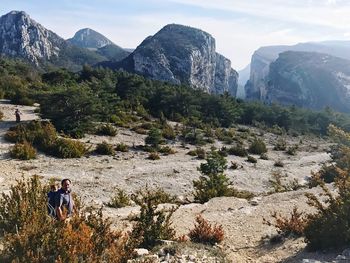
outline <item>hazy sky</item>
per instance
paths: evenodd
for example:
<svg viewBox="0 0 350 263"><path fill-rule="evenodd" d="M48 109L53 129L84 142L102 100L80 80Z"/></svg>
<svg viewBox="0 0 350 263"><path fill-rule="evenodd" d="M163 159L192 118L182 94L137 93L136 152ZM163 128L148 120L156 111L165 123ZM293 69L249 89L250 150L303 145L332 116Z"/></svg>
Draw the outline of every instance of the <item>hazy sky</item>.
<svg viewBox="0 0 350 263"><path fill-rule="evenodd" d="M27 12L33 19L64 38L72 37L77 30L88 27L101 33L120 46L128 48L134 48L146 37L154 34L165 25L171 23L177 23L199 28L211 34L216 40L216 46L218 51L231 60L233 68L240 69L248 64L254 51L261 46L283 44L294 44L299 42L329 40L350 40L350 0L146 0L55 0L0 0L0 16L12 10L19 10Z"/></svg>

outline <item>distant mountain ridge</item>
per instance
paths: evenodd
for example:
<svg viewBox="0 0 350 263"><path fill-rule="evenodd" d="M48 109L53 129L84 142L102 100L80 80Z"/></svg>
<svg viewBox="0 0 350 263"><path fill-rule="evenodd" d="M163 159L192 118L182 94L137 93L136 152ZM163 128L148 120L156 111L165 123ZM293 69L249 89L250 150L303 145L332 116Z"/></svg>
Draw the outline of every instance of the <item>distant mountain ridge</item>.
<svg viewBox="0 0 350 263"><path fill-rule="evenodd" d="M113 42L101 34L89 28L85 28L76 32L73 38L67 39L68 42L74 45L84 48L98 49L108 45L115 45Z"/></svg>
<svg viewBox="0 0 350 263"><path fill-rule="evenodd" d="M301 107L305 107L313 109L320 110L328 106L338 111L345 112L350 112L350 60L342 59L331 55L313 52L306 52L288 51L280 54L278 58L270 65L270 69L267 77L268 81L266 91L266 97L265 101L272 102L278 102L287 105L295 105Z"/></svg>
<svg viewBox="0 0 350 263"><path fill-rule="evenodd" d="M348 59L350 60L350 41L326 41L322 42L314 42L300 43L296 45L288 46L289 45L274 46L270 46L262 47L255 51L252 57L251 62L250 75L249 80L245 86L246 98L249 99L262 100L263 102L266 98L266 84L268 81L267 77L269 73L270 68L270 64L275 61L278 57L280 53L288 51L316 52L327 54L341 58Z"/></svg>

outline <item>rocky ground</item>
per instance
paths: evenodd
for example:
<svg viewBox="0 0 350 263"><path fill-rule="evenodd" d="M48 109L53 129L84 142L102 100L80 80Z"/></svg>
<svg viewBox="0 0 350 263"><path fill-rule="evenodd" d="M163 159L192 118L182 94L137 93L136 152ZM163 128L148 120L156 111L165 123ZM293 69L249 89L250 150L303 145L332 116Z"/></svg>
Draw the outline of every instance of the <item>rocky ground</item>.
<svg viewBox="0 0 350 263"><path fill-rule="evenodd" d="M237 189L250 191L257 196L251 201L232 197L215 198L204 204L191 203L180 206L173 216L173 222L178 235L186 234L193 226L196 215L200 214L212 223L222 224L225 232L225 240L220 246L227 256L227 260L234 262L308 262L304 260L320 260L332 262L341 251L337 253L308 253L302 238L289 240L273 245L266 240L277 233L274 228L263 224L263 218L271 219L271 212L278 211L282 214L289 214L294 205L302 211L313 212L306 203L305 192L319 193L319 189L303 189L283 193L267 194L273 190L269 182L273 173L278 172L283 175L283 182L289 182L296 179L300 185L305 184L312 171L318 170L321 165L330 161L330 156L326 152L330 144L323 139L308 137L288 137L288 145L300 144L296 156L290 156L283 152L272 150L278 136L252 129L252 131L261 136L268 145L268 160L258 159L257 164L248 163L244 157L227 156L228 164L232 161L237 163L239 168L235 170L229 169L225 172ZM114 156L103 156L93 155L79 159L58 159L41 154L35 160L23 161L10 159L8 153L11 144L4 140L3 135L10 126L15 125L14 111L16 106L1 100L0 109L5 115L0 124L0 192L6 192L16 179L37 174L44 180L70 178L73 182L73 190L89 205L99 206L108 201L117 187L131 193L147 185L151 187L158 186L182 200L192 200L192 181L198 178L200 174L197 168L203 161L186 154L193 146L185 148L177 143L171 146L177 151L175 155L161 156L161 160L153 161L147 159L148 153L133 149L126 153L118 153ZM130 146L143 144L145 136L137 134L127 129L119 129L117 136L113 137L89 135L82 140L93 147L98 143L104 140L111 144L124 143ZM112 219L115 226L119 228L125 225L130 214L137 213L137 207L128 207L117 209L104 207L105 213ZM34 111L36 107L18 106L22 114L22 121L28 121L38 118ZM181 262L207 262L204 260L190 258L190 251ZM282 161L285 165L279 168L274 166L275 161ZM214 145L218 148L223 145L217 141Z"/></svg>

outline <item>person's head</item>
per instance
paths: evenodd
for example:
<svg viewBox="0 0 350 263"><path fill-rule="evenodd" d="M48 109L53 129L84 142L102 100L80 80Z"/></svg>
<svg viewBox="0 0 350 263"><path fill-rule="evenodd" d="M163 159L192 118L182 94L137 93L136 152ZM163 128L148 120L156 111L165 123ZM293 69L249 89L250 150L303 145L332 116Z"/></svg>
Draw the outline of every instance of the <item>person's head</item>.
<svg viewBox="0 0 350 263"><path fill-rule="evenodd" d="M71 183L70 179L63 179L61 182L61 187L64 191L69 192L70 192L70 189Z"/></svg>
<svg viewBox="0 0 350 263"><path fill-rule="evenodd" d="M55 184L54 184L50 185L51 192L52 191L56 191L57 189L57 185Z"/></svg>

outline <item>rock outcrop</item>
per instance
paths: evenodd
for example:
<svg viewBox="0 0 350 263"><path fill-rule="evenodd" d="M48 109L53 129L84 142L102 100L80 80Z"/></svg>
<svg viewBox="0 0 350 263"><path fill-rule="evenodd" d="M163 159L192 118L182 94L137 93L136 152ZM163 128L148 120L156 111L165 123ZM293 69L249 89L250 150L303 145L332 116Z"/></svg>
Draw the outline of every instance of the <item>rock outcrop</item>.
<svg viewBox="0 0 350 263"><path fill-rule="evenodd" d="M288 51L280 54L277 60L271 64L266 84L266 96L265 100L269 102L276 102L287 105L294 105L318 110L323 109L328 106L338 111L345 112L350 112L350 60L343 59L326 54L311 52L298 52Z"/></svg>
<svg viewBox="0 0 350 263"><path fill-rule="evenodd" d="M194 88L201 89L209 93L220 94L227 92L234 96L236 94L238 74L232 69L230 60L221 55L216 52L215 43L215 39L209 34L201 30L186 26L174 24L171 24L164 27L156 34L147 38L124 60L119 64L104 63L105 66L120 68L151 78L175 84L184 84L189 85Z"/></svg>
<svg viewBox="0 0 350 263"><path fill-rule="evenodd" d="M53 57L57 57L61 48L65 41L57 35L51 31L46 29L42 26L30 18L25 12L17 11L13 11L0 17L0 53L9 56L22 58L38 65L40 60L48 60Z"/></svg>

